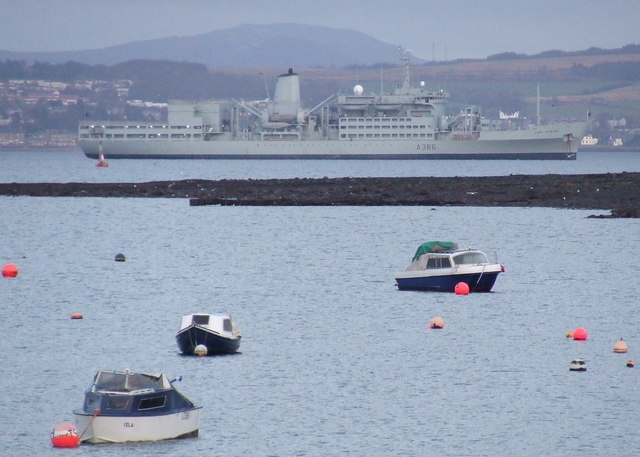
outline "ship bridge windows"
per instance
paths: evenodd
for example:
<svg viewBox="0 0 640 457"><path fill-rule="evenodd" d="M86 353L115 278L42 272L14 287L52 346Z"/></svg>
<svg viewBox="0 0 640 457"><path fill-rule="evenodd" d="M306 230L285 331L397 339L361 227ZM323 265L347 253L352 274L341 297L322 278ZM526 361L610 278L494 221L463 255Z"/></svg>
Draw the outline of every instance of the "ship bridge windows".
<svg viewBox="0 0 640 457"><path fill-rule="evenodd" d="M135 133L133 134L128 134L127 133L126 138L135 139L141 139L146 138L146 134L142 133Z"/></svg>
<svg viewBox="0 0 640 457"><path fill-rule="evenodd" d="M103 134L101 133L91 133L91 138L103 138Z"/></svg>

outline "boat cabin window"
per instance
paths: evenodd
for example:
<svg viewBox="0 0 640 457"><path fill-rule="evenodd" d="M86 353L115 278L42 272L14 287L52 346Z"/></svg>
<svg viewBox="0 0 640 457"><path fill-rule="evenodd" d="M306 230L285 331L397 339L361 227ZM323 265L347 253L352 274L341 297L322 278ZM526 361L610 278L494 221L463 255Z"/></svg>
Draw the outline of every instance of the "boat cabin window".
<svg viewBox="0 0 640 457"><path fill-rule="evenodd" d="M208 325L209 323L209 316L207 315L194 315L193 318L193 322L194 324L203 325Z"/></svg>
<svg viewBox="0 0 640 457"><path fill-rule="evenodd" d="M232 331L232 327L231 320L229 319L224 319L223 322L223 330L228 332Z"/></svg>
<svg viewBox="0 0 640 457"><path fill-rule="evenodd" d="M106 405L107 409L116 410L124 410L128 408L129 397L121 395L117 395L113 396L108 396L107 403Z"/></svg>
<svg viewBox="0 0 640 457"><path fill-rule="evenodd" d="M486 257L483 253L477 252L469 252L467 253L460 254L454 257L454 262L459 265L464 264L479 264L488 263Z"/></svg>
<svg viewBox="0 0 640 457"><path fill-rule="evenodd" d="M166 396L162 396L158 397L145 398L141 400L137 410L146 410L160 408L164 407L166 400Z"/></svg>
<svg viewBox="0 0 640 457"><path fill-rule="evenodd" d="M82 408L86 411L91 411L100 410L102 397L103 396L99 395L88 393L85 398L84 408Z"/></svg>
<svg viewBox="0 0 640 457"><path fill-rule="evenodd" d="M452 266L448 257L433 257L428 259L426 269L434 269L449 268Z"/></svg>

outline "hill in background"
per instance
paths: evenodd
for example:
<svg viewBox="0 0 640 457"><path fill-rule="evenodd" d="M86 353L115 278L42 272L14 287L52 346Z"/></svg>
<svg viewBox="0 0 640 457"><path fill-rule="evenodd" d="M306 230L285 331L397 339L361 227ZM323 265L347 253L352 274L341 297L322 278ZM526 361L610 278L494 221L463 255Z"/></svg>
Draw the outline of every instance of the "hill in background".
<svg viewBox="0 0 640 457"><path fill-rule="evenodd" d="M172 37L135 42L93 50L54 52L14 52L0 50L0 59L22 60L31 63L36 61L54 63L73 61L94 65L100 64L111 65L138 59L201 63L209 67L325 67L355 65L371 65L383 62L397 62L400 54L398 45L381 42L363 33L350 30L318 26L285 23L266 25L244 25L187 37ZM417 63L423 60L414 58Z"/></svg>

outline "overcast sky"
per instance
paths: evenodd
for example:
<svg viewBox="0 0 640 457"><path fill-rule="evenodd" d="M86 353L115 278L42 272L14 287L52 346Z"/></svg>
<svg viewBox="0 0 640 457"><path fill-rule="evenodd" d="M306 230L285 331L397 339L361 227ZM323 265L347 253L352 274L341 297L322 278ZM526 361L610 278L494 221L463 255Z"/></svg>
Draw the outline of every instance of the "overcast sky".
<svg viewBox="0 0 640 457"><path fill-rule="evenodd" d="M267 24L291 22L357 30L385 42L401 46L424 59L484 58L492 54L508 51L529 54L555 49L569 51L586 49L590 47L614 48L633 43L640 44L640 0L325 0L0 0L0 49L12 51L55 51L93 49L130 42L172 36L189 36L245 24Z"/></svg>

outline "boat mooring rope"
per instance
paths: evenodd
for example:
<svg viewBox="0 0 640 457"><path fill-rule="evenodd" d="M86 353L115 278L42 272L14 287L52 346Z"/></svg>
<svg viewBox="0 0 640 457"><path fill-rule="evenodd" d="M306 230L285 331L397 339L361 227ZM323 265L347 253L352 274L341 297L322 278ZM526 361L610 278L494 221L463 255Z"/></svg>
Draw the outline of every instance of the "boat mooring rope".
<svg viewBox="0 0 640 457"><path fill-rule="evenodd" d="M85 428L80 435L80 441L82 441L82 438L88 429L91 425L96 416L100 414L100 410L99 409L95 409L91 418L89 422Z"/></svg>

